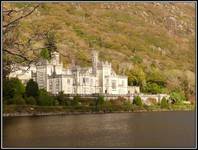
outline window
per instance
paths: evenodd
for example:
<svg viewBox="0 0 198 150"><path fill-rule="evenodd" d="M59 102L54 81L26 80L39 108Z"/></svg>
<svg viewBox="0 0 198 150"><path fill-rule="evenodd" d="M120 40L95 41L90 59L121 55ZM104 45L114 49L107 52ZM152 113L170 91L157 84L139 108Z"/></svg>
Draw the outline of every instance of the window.
<svg viewBox="0 0 198 150"><path fill-rule="evenodd" d="M115 91L116 87L116 80L112 80L112 89L114 89Z"/></svg>
<svg viewBox="0 0 198 150"><path fill-rule="evenodd" d="M67 84L70 84L70 79L67 79Z"/></svg>
<svg viewBox="0 0 198 150"><path fill-rule="evenodd" d="M110 80L106 79L106 85L108 85L109 81Z"/></svg>
<svg viewBox="0 0 198 150"><path fill-rule="evenodd" d="M90 85L93 85L93 79L90 79Z"/></svg>
<svg viewBox="0 0 198 150"><path fill-rule="evenodd" d="M89 83L89 78L86 78L86 83Z"/></svg>
<svg viewBox="0 0 198 150"><path fill-rule="evenodd" d="M60 87L59 86L59 80L57 78L56 83L56 88Z"/></svg>
<svg viewBox="0 0 198 150"><path fill-rule="evenodd" d="M85 83L85 78L83 78L83 83Z"/></svg>

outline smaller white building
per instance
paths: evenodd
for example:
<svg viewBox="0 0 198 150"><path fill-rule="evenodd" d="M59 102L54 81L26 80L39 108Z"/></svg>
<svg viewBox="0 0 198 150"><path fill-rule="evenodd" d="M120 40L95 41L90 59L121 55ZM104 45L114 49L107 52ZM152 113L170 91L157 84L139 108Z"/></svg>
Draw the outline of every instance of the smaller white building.
<svg viewBox="0 0 198 150"><path fill-rule="evenodd" d="M13 71L13 73L12 71L9 75L9 78L17 78L21 80L23 84L26 84L32 77L32 72L35 73L36 73L36 66L32 65L29 67L17 65L12 65L11 67Z"/></svg>

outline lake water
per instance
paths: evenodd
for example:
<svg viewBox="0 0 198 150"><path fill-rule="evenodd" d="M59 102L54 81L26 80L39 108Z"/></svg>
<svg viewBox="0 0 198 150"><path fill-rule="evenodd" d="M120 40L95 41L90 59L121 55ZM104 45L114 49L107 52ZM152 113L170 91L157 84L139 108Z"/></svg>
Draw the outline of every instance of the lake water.
<svg viewBox="0 0 198 150"><path fill-rule="evenodd" d="M115 147L119 148L130 147L189 147L195 147L196 125L195 112L146 112L144 113L121 113L99 114L68 115L58 116L25 117L7 117L3 118L3 147L66 147L75 148L108 147Z"/></svg>

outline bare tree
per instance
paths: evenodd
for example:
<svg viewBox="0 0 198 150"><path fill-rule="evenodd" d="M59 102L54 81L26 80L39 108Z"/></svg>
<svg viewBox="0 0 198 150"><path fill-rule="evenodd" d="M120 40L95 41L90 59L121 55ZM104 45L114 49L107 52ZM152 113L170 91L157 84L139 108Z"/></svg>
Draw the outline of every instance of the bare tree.
<svg viewBox="0 0 198 150"><path fill-rule="evenodd" d="M29 16L35 12L40 5L40 4L30 4L18 9L17 8L11 9L6 7L4 4L2 9L3 15L3 43L3 76L6 77L12 70L11 65L13 64L20 63L24 63L29 66L30 66L31 63L35 62L39 59L38 54L34 52L37 51L42 48L34 48L33 43L34 43L41 40L45 37L45 34L43 33L36 32L29 37L25 41L21 41L19 37L18 30L21 21ZM34 54L30 56L29 57L28 52L32 51L31 52Z"/></svg>

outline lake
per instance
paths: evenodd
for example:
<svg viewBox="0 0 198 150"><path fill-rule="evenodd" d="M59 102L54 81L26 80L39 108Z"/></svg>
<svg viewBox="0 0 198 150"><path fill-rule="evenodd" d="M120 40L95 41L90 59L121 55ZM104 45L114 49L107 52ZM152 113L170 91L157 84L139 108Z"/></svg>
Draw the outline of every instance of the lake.
<svg viewBox="0 0 198 150"><path fill-rule="evenodd" d="M97 114L66 115L54 116L28 117L3 117L3 147L56 147L79 148L103 147L116 148L124 148L131 147L135 148L140 147L141 148L150 147L148 148L157 147L164 147L168 148L175 147L195 147L196 141L196 118L195 112L186 112L179 111L175 112L153 112L131 113L119 113Z"/></svg>

